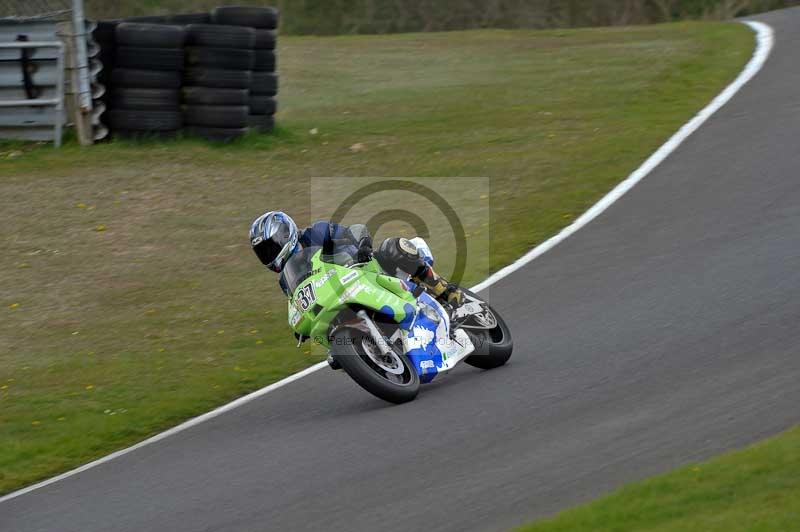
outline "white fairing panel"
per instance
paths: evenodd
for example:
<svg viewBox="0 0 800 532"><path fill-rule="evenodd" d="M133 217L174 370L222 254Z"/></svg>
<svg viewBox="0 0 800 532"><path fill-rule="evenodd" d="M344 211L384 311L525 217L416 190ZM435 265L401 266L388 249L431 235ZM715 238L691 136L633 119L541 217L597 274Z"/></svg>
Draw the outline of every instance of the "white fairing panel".
<svg viewBox="0 0 800 532"><path fill-rule="evenodd" d="M429 266L433 266L434 262L434 257L432 253L430 248L424 239L420 237L416 237L410 240L417 248L420 254Z"/></svg>

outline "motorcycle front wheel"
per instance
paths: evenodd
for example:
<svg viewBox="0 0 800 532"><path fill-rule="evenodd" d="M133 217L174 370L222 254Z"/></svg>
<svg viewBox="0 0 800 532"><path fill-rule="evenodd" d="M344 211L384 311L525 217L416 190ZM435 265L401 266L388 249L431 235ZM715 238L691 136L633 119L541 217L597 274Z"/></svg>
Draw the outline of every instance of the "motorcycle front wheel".
<svg viewBox="0 0 800 532"><path fill-rule="evenodd" d="M363 388L377 397L391 403L400 404L412 401L418 395L420 387L419 377L414 367L406 356L396 350L390 355L383 354L370 336L358 330L350 328L342 328L334 333L331 343L332 355L346 373Z"/></svg>

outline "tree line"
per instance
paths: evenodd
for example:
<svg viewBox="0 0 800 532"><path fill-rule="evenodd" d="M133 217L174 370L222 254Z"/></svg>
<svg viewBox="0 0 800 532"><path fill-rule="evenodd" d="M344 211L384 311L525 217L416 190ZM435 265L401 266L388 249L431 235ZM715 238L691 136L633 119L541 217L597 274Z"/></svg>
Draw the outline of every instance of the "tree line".
<svg viewBox="0 0 800 532"><path fill-rule="evenodd" d="M276 6L282 11L282 32L292 34L332 34L387 33L485 28L556 28L657 23L686 19L725 19L792 5L800 5L800 0L273 0L237 0L229 3ZM222 0L166 0L142 2L135 0L86 0L87 11L95 18L104 19L132 16L204 11L226 2Z"/></svg>

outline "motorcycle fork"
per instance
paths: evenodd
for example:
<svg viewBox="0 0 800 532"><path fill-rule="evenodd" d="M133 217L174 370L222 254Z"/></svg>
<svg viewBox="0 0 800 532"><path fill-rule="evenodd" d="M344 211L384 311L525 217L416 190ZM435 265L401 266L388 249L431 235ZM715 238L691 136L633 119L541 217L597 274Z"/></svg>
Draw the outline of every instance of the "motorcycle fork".
<svg viewBox="0 0 800 532"><path fill-rule="evenodd" d="M395 354L395 352L372 319L368 315L364 310L360 310L357 315L363 322L366 326L371 337L380 350L383 355L387 356L391 356Z"/></svg>

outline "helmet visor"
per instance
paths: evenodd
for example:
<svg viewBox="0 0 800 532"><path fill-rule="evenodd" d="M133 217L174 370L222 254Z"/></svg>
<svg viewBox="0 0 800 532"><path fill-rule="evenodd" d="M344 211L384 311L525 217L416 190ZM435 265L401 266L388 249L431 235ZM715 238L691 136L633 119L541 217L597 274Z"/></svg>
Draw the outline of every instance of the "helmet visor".
<svg viewBox="0 0 800 532"><path fill-rule="evenodd" d="M277 243L272 239L267 239L255 246L253 248L257 256L264 265L268 267L272 265L283 249L283 245Z"/></svg>

